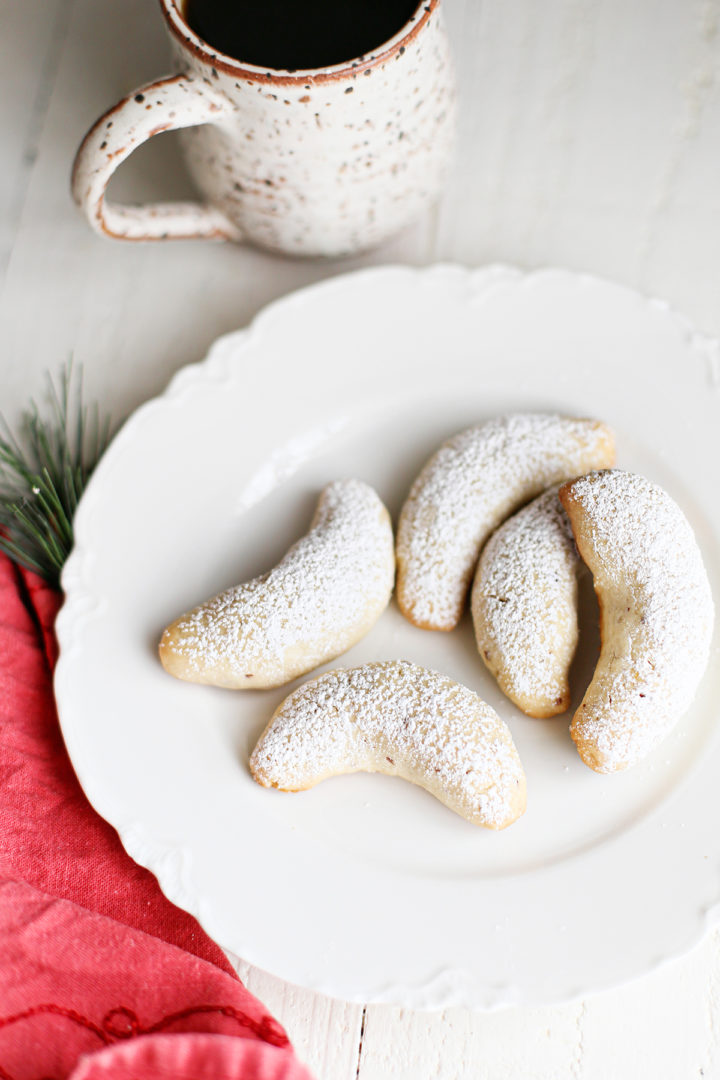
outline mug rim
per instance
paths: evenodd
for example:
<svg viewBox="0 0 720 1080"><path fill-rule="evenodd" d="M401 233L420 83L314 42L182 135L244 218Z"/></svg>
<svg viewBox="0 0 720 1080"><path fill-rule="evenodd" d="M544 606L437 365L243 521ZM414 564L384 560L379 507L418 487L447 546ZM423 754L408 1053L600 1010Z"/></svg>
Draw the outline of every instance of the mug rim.
<svg viewBox="0 0 720 1080"><path fill-rule="evenodd" d="M188 24L181 9L182 0L160 0L161 10L171 31L183 47L214 69L235 76L245 77L252 81L275 85L297 85L338 81L372 69L394 55L404 52L408 42L414 39L440 4L440 0L420 0L407 22L390 38L384 42L369 57L360 57L334 65L319 68L299 69L293 72L248 64L215 50L196 33Z"/></svg>

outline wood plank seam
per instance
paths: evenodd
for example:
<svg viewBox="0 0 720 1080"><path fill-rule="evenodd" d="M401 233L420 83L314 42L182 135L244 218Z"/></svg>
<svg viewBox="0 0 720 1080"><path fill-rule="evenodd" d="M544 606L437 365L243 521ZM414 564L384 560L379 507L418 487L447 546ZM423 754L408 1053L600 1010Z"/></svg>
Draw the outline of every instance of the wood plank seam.
<svg viewBox="0 0 720 1080"><path fill-rule="evenodd" d="M575 1024L577 1032L577 1044L574 1059L572 1063L572 1077L576 1080L580 1080L583 1070L585 1058L584 1035L584 1022L587 1010L586 1001L582 1001L579 1006L575 1019Z"/></svg>
<svg viewBox="0 0 720 1080"><path fill-rule="evenodd" d="M69 31L72 11L75 0L58 0L48 45L40 65L42 74L38 82L27 125L24 144L19 159L9 218L8 241L6 251L0 251L0 292L2 287L26 201L32 173L38 153L46 117L52 98L59 71L63 47Z"/></svg>
<svg viewBox="0 0 720 1080"><path fill-rule="evenodd" d="M365 1004L363 1007L360 1030L359 1039L356 1071L355 1076L355 1080L360 1080L360 1076L361 1062L365 1029L367 1007Z"/></svg>

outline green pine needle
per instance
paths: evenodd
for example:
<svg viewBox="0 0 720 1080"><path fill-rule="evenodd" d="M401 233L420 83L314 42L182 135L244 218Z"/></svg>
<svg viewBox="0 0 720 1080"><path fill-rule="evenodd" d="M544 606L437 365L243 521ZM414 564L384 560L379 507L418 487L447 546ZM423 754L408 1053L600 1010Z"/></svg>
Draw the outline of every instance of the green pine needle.
<svg viewBox="0 0 720 1080"><path fill-rule="evenodd" d="M0 549L17 562L37 572L55 586L59 584L60 573L73 545L73 519L76 508L90 476L108 444L110 437L110 418L100 419L97 404L90 411L82 402L82 371L75 380L72 363L68 363L60 374L59 389L49 376L49 416L43 418L35 402L31 401L22 418L21 437L14 436L4 419L0 415Z"/></svg>

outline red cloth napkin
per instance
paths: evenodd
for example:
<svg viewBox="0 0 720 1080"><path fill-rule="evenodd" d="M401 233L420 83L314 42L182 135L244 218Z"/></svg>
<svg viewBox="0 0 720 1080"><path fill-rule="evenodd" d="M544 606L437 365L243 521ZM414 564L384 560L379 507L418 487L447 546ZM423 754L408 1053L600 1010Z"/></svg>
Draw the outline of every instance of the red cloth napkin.
<svg viewBox="0 0 720 1080"><path fill-rule="evenodd" d="M281 1027L239 981L222 951L206 936L194 919L163 897L153 876L128 858L114 830L91 809L76 779L59 733L52 689L52 671L57 654L52 624L62 599L37 576L21 569L0 554L0 1080L119 1080L163 1078L178 1080L311 1080L309 1072L298 1062Z"/></svg>

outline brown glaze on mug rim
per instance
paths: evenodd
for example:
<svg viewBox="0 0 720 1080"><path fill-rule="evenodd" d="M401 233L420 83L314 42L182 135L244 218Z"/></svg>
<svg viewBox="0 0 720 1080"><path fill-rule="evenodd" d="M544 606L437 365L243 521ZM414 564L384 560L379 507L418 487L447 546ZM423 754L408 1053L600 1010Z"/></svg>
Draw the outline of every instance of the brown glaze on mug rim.
<svg viewBox="0 0 720 1080"><path fill-rule="evenodd" d="M183 47L205 63L213 70L216 77L218 71L254 82L276 85L298 86L345 80L369 71L392 57L403 53L408 43L414 39L439 5L440 0L421 0L408 22L392 37L378 47L379 51L370 55L324 68L299 70L295 72L277 71L243 63L212 49L186 22L182 12L183 0L160 0L161 9L171 31Z"/></svg>

